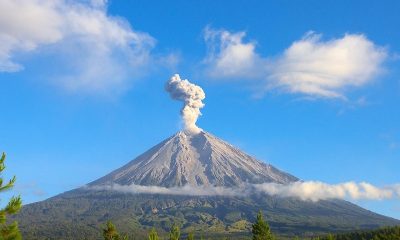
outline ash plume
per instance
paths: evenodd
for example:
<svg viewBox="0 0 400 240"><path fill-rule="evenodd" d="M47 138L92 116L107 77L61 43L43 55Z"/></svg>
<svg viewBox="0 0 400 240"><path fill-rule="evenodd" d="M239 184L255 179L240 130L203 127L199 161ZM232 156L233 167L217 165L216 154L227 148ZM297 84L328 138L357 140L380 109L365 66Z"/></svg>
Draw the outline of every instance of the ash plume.
<svg viewBox="0 0 400 240"><path fill-rule="evenodd" d="M165 85L165 89L170 95L172 99L181 101L185 104L181 110L181 114L183 121L184 125L184 129L192 133L198 133L202 130L196 126L196 122L199 116L201 115L200 108L204 107L204 103L201 101L205 98L205 94L202 88L192 83L185 79L182 80L178 74L174 74L171 78Z"/></svg>

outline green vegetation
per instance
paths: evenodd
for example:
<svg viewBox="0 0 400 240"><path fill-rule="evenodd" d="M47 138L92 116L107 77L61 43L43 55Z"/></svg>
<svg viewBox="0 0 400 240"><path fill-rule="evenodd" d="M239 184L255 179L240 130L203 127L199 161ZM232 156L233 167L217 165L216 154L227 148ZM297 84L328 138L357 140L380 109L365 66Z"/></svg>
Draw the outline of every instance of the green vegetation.
<svg viewBox="0 0 400 240"><path fill-rule="evenodd" d="M104 240L128 240L128 238L126 235L120 236L120 235L117 231L115 225L110 221L108 221L105 228L103 230L103 234Z"/></svg>
<svg viewBox="0 0 400 240"><path fill-rule="evenodd" d="M270 230L270 228L267 222L264 220L263 215L261 211L259 211L257 215L256 221L252 226L252 233L253 235L252 239L255 240L273 240L274 238Z"/></svg>
<svg viewBox="0 0 400 240"><path fill-rule="evenodd" d="M157 240L159 239L158 234L154 227L153 227L149 234L149 235L148 239L151 240Z"/></svg>
<svg viewBox="0 0 400 240"><path fill-rule="evenodd" d="M0 240L17 240L21 239L21 235L19 231L18 225L16 221L10 224L7 223L7 217L16 213L21 209L22 203L21 199L18 195L18 197L12 197L8 203L4 208L0 210ZM13 187L16 180L15 176L4 185L4 180L0 177L0 192L3 192L9 190ZM3 152L0 161L0 176L5 169L5 160L6 156Z"/></svg>
<svg viewBox="0 0 400 240"><path fill-rule="evenodd" d="M114 224L110 221L108 221L106 225L106 228L103 229L103 234L104 240L112 240L117 239L119 235Z"/></svg>
<svg viewBox="0 0 400 240"><path fill-rule="evenodd" d="M357 229L371 229L386 225L400 225L400 221L384 217L370 212L344 201L330 201L310 202L287 198L281 199L268 196L229 197L215 196L184 196L133 194L126 194L108 191L91 191L82 189L68 192L41 202L25 205L16 216L12 216L9 220L18 220L20 230L25 239L55 239L61 240L68 239L102 239L102 228L107 220L111 220L120 232L127 233L130 239L142 240L148 238L149 232L153 227L157 229L159 238L168 239L171 223L175 222L179 224L183 239L186 239L186 233L194 231L197 239L203 234L204 239L222 239L226 237L233 239L244 239L251 236L251 228L256 219L257 212L261 209L270 226L272 232L277 236L283 236L290 240L297 236L304 238L309 238L329 233L348 232Z"/></svg>
<svg viewBox="0 0 400 240"><path fill-rule="evenodd" d="M252 227L253 240L273 240L276 238L272 234L269 226L267 222L265 221L261 211L257 215L256 220ZM110 221L108 221L105 228L103 228L103 234L104 240L128 240L128 236L121 237L116 228L114 224ZM181 234L178 224L174 223L171 227L169 233L169 240L180 240ZM158 234L154 226L148 234L148 240L159 240ZM186 240L195 240L194 232L190 231L187 235ZM203 233L202 231L200 239L204 239L203 237ZM224 240L229 238L223 237Z"/></svg>
<svg viewBox="0 0 400 240"><path fill-rule="evenodd" d="M330 235L323 237L320 238L320 240L400 240L400 226L396 226L398 227L388 227L375 230L365 231L357 231L353 232L334 235Z"/></svg>
<svg viewBox="0 0 400 240"><path fill-rule="evenodd" d="M170 231L169 236L169 240L179 240L180 238L180 229L178 225L174 223L171 228Z"/></svg>
<svg viewBox="0 0 400 240"><path fill-rule="evenodd" d="M190 232L187 237L187 240L194 240L194 233L192 232Z"/></svg>
<svg viewBox="0 0 400 240"><path fill-rule="evenodd" d="M208 240L212 239L225 240L229 239L256 240L273 240L277 239L286 240L290 239L297 240L303 239L304 240L400 240L400 226L396 227L390 227L367 231L358 231L333 235L332 233L321 237L307 238L299 238L297 235L293 238L279 237L275 237L272 233L267 222L264 218L261 210L257 215L256 219L252 227L252 238L249 233L245 236L239 237L235 236L229 237L207 237ZM158 234L155 228L151 229L148 235L148 240L157 240L161 239L178 240L182 239L179 226L176 224L172 224L167 238L159 238ZM103 235L105 240L129 240L126 236L120 238L115 226L109 221L108 221L105 229L103 229ZM185 239L190 240L198 239L202 240L206 239L203 236L204 232L199 232L200 236L199 238L195 238L194 232L189 232ZM137 238L133 237L132 239L142 239L141 237Z"/></svg>

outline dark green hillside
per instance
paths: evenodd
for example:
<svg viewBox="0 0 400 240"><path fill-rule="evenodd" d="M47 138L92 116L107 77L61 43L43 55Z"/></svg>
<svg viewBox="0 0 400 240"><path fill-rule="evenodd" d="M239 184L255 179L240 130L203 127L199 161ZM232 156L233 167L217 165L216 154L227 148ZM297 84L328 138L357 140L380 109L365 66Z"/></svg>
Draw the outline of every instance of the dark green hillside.
<svg viewBox="0 0 400 240"><path fill-rule="evenodd" d="M250 234L251 223L255 220L256 213L261 209L269 223L273 232L280 235L289 236L297 235L304 236L315 236L330 232L340 232L361 229L370 229L382 226L400 224L399 221L373 213L348 202L338 200L313 202L287 198L277 198L260 195L246 198L232 197L204 197L182 196L156 195L143 194L139 195L125 194L113 192L78 190L65 193L42 202L31 204L24 206L21 212L17 217L23 236L27 239L101 239L101 228L107 220L111 220L124 233L129 233L137 239L144 239L149 229L154 226L162 234L168 230L173 222L180 224L183 234L190 231L201 232L212 235L238 237Z"/></svg>

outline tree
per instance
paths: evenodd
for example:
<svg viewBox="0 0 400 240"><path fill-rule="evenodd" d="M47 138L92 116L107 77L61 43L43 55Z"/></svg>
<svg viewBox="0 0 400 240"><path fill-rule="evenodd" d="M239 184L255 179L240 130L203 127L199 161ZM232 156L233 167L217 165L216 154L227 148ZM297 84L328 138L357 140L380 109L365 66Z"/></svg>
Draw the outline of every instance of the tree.
<svg viewBox="0 0 400 240"><path fill-rule="evenodd" d="M204 240L203 232L200 237L200 240Z"/></svg>
<svg viewBox="0 0 400 240"><path fill-rule="evenodd" d="M0 240L17 240L22 239L18 226L17 222L15 221L11 224L7 224L7 216L12 215L16 213L21 209L22 205L22 201L20 196L16 197L13 196L8 203L4 208L0 210ZM15 176L9 180L7 184L3 185L3 178L0 177L0 193L9 190L13 187L16 180ZM0 175L6 169L5 164L6 154L2 153L0 160Z"/></svg>
<svg viewBox="0 0 400 240"><path fill-rule="evenodd" d="M179 240L180 236L180 231L179 226L174 223L171 228L169 235L169 240Z"/></svg>
<svg viewBox="0 0 400 240"><path fill-rule="evenodd" d="M190 232L187 237L187 240L194 240L194 233L192 232Z"/></svg>
<svg viewBox="0 0 400 240"><path fill-rule="evenodd" d="M128 240L128 237L125 235L121 237L117 231L115 225L110 221L109 220L106 224L106 228L103 229L103 234L104 240Z"/></svg>
<svg viewBox="0 0 400 240"><path fill-rule="evenodd" d="M270 230L270 228L268 224L264 219L261 211L258 212L256 221L252 226L252 228L253 240L273 240L274 238Z"/></svg>
<svg viewBox="0 0 400 240"><path fill-rule="evenodd" d="M335 238L332 234L328 234L327 236L327 240L334 240Z"/></svg>
<svg viewBox="0 0 400 240"><path fill-rule="evenodd" d="M149 234L149 240L158 240L159 238L156 230L154 229L156 228L152 228L152 229Z"/></svg>
<svg viewBox="0 0 400 240"><path fill-rule="evenodd" d="M114 224L110 221L109 220L106 224L106 228L103 229L103 236L105 240L115 240L117 239L119 235Z"/></svg>

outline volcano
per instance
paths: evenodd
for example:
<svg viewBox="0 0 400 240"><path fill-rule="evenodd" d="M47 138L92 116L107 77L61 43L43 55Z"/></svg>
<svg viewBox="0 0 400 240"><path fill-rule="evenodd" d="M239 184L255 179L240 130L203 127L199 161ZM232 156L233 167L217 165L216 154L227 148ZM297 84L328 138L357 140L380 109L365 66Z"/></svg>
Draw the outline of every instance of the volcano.
<svg viewBox="0 0 400 240"><path fill-rule="evenodd" d="M270 165L257 160L229 144L208 133L203 131L198 134L193 134L183 131L181 131L157 145L127 164L121 168L90 184L90 186L112 184L129 185L133 184L147 186L155 185L158 186L169 187L189 185L194 186L219 186L230 187L237 186L247 183L257 183L272 182L284 184L299 180L297 178L281 171Z"/></svg>
<svg viewBox="0 0 400 240"><path fill-rule="evenodd" d="M195 134L181 130L120 168L80 188L69 191L41 202L26 205L17 216L23 236L27 239L101 239L101 227L108 220L112 220L122 232L126 232L137 239L143 239L148 229L154 226L162 232L168 230L173 222L180 224L183 232L194 231L211 236L228 236L233 239L248 235L257 211L263 211L273 230L277 234L289 236L293 234L305 236L309 236L332 232L374 228L384 226L400 224L400 221L371 212L346 201L336 199L313 202L290 197L271 196L267 194L216 195L186 194L184 189L191 189L208 187L237 188L254 184L269 183L288 184L301 180L296 177L282 171L245 153L228 143L204 131ZM158 189L171 189L182 189L181 194L170 194L166 192L158 192ZM137 191L129 186L134 186L153 190L148 192ZM121 187L132 191L120 191Z"/></svg>

